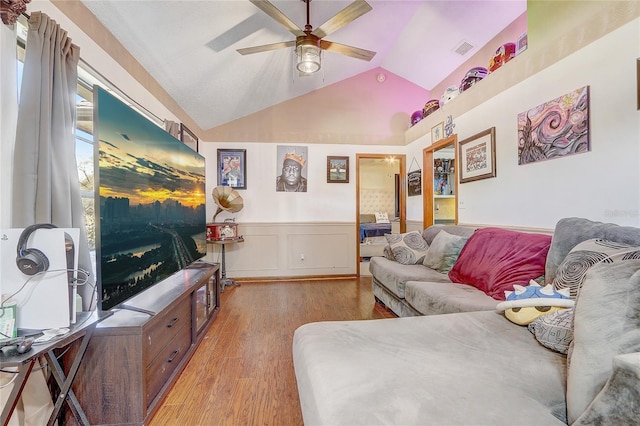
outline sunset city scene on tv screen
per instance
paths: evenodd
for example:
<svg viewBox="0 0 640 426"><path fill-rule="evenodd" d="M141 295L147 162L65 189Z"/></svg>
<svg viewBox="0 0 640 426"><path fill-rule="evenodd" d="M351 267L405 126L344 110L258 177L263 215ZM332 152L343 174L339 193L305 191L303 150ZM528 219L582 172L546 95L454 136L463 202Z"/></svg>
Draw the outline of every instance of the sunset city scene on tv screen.
<svg viewBox="0 0 640 426"><path fill-rule="evenodd" d="M206 254L205 161L202 156L105 91L96 87L94 91L94 141L98 151L96 173L98 191L96 205L99 215L99 229L96 236L98 277L102 310L108 310L185 267Z"/></svg>

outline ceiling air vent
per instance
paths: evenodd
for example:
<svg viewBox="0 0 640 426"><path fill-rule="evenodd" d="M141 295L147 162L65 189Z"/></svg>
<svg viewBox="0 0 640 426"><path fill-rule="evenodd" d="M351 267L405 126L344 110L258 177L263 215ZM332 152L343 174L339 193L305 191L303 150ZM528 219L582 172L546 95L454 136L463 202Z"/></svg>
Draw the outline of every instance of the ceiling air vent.
<svg viewBox="0 0 640 426"><path fill-rule="evenodd" d="M459 45L454 48L454 52L458 53L459 55L463 56L467 53L472 49L475 47L470 42L466 41L463 40Z"/></svg>

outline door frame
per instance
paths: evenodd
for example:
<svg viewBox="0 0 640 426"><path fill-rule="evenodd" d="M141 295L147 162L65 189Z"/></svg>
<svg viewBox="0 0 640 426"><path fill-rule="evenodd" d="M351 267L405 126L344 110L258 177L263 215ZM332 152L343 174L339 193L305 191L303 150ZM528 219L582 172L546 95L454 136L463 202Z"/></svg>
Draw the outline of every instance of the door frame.
<svg viewBox="0 0 640 426"><path fill-rule="evenodd" d="M406 232L406 198L407 194L406 183L406 154L380 154L356 153L356 274L360 277L360 189L360 159L383 159L391 157L400 160L399 168L400 180L399 185L400 189L399 193L400 227L400 233Z"/></svg>
<svg viewBox="0 0 640 426"><path fill-rule="evenodd" d="M423 149L423 229L434 224L434 215L433 211L434 207L434 165L433 161L434 157L434 151L453 145L454 151L454 165L455 171L454 178L455 182L454 199L455 223L458 224L458 151L457 134L452 135L429 146Z"/></svg>

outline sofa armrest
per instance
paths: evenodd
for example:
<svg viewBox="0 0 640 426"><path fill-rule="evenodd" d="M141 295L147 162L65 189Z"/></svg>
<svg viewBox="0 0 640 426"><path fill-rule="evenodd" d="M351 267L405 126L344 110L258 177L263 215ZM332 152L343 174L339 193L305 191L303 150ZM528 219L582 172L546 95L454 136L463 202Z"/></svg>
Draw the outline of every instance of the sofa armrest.
<svg viewBox="0 0 640 426"><path fill-rule="evenodd" d="M613 358L613 370L607 382L602 390L574 423L572 425L617 424L636 424L640 416L640 352L618 355Z"/></svg>

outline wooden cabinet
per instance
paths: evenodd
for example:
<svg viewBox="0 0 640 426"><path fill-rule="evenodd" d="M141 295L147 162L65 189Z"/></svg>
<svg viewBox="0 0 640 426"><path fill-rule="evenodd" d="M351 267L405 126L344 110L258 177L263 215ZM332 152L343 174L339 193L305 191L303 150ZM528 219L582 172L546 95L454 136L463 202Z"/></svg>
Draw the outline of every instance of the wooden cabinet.
<svg viewBox="0 0 640 426"><path fill-rule="evenodd" d="M185 366L218 311L220 299L218 265L204 262L198 262L127 301L123 309L115 310L112 316L100 323L96 329L74 383L73 389L91 424L110 425L141 425L148 422L168 390ZM67 419L71 425L75 422L72 417Z"/></svg>

